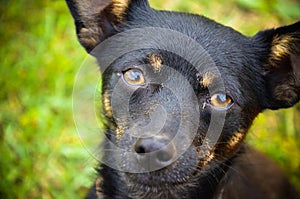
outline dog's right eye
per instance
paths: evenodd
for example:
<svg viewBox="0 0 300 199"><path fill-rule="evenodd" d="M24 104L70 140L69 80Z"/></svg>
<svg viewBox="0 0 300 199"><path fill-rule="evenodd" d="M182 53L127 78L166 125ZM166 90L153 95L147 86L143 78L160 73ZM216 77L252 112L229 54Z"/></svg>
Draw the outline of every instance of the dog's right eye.
<svg viewBox="0 0 300 199"><path fill-rule="evenodd" d="M133 68L128 70L123 73L123 77L126 83L128 83L130 85L137 86L141 86L145 84L145 80L143 72L139 69Z"/></svg>

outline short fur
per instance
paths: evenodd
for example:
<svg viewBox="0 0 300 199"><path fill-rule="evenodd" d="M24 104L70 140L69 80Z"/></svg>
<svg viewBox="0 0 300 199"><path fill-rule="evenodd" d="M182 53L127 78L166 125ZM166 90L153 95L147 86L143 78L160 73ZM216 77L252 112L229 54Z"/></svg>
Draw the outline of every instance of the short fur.
<svg viewBox="0 0 300 199"><path fill-rule="evenodd" d="M112 63L103 74L103 95L104 114L106 118L106 136L118 146L130 150L138 143L137 138L130 137L129 129L149 120L149 114L159 105L164 107L168 115L168 119L162 131L163 136L170 137L178 130L180 119L178 114L181 110L178 100L164 84L142 86L132 95L129 103L132 109L130 121L125 117L115 118L111 105L112 91L119 77L114 74L122 74L133 66L150 65L151 72L145 73L145 78L154 79L166 71L166 66L170 66L184 76L188 81L197 97L197 101L185 105L192 107L201 104L198 108L200 112L198 130L191 147L173 163L157 171L136 174L125 172L102 165L98 167L99 176L88 194L87 199L104 198L122 199L145 198L194 198L217 199L263 199L267 198L278 199L286 198L293 199L299 199L299 195L276 165L263 155L247 146L243 141L254 119L258 114L266 109L288 108L296 104L300 98L300 22L291 25L258 32L254 37L246 37L234 30L219 24L202 16L176 12L158 11L151 8L146 0L66 0L75 21L79 41L88 52L97 57L93 50L106 39L128 30L150 27L163 28L178 32L191 38L204 48L206 52L210 55L223 79L226 92L232 102L232 106L221 110L214 108L209 87L213 87L217 73L213 71L197 71L189 62L178 55L161 49L142 49L124 54ZM211 114L226 111L225 123L217 143L212 148L209 144L210 140L204 138L211 121ZM122 160L122 167L133 170L136 166L131 158ZM179 81L177 87L188 98L193 95ZM189 55L194 53L188 46L182 45L179 40L173 43L179 48L183 46ZM123 45L129 45L124 41L115 42L113 50ZM154 148L163 141L154 139L149 141ZM103 157L115 157L114 152L106 152ZM167 152L178 149L176 145ZM131 43L137 42L131 39ZM108 143L102 145L107 147Z"/></svg>

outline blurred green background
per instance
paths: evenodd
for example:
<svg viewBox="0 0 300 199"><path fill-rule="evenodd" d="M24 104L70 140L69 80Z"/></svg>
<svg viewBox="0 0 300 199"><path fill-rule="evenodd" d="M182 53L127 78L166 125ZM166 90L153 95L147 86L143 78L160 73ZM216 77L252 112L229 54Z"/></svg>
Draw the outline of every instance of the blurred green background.
<svg viewBox="0 0 300 199"><path fill-rule="evenodd" d="M46 199L55 198L82 198L95 177L94 167L96 162L81 143L74 124L72 112L72 91L76 72L87 55L76 39L73 22L64 1L51 1L1 0L0 13L1 20L0 31L0 72L1 76L0 81L1 86L0 95L0 198L42 198ZM151 0L151 4L156 8L191 12L202 14L234 28L249 36L254 34L259 30L292 23L300 19L300 3L296 0L216 0L212 1L202 0L167 0L163 1ZM248 142L252 145L268 154L281 166L300 191L300 104L294 108L275 112L268 111L258 117L248 137Z"/></svg>

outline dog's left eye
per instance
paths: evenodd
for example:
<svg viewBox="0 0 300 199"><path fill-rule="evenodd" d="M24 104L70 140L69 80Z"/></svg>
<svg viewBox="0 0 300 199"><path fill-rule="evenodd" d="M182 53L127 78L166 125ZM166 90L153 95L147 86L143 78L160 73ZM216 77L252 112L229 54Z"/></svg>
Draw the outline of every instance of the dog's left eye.
<svg viewBox="0 0 300 199"><path fill-rule="evenodd" d="M123 77L127 84L128 83L129 85L140 86L145 84L145 80L143 72L140 70L135 68L127 70L123 73Z"/></svg>
<svg viewBox="0 0 300 199"><path fill-rule="evenodd" d="M233 104L233 101L231 97L225 94L221 93L217 93L217 94L212 95L209 100L209 104L214 108L218 109L225 110L229 109Z"/></svg>

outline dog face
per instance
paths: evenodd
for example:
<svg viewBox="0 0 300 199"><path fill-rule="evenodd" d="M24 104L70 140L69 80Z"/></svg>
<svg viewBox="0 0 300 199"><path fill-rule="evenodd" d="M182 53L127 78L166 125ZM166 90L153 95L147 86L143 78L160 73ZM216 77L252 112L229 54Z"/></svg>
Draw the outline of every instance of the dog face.
<svg viewBox="0 0 300 199"><path fill-rule="evenodd" d="M75 20L79 40L88 52L96 57L101 65L107 66L103 72L103 103L107 124L109 144L105 144L109 149L112 144L122 149L115 152L108 152L104 157L115 157L122 180L134 194L141 195L146 190L154 190L162 195L173 191L176 186L179 193L183 188L192 187L200 179L205 177L209 171L219 175L214 169L230 160L239 150L246 133L257 114L267 108L274 109L290 107L299 101L300 93L300 23L275 29L260 32L253 37L248 38L233 30L201 16L172 12L157 11L150 8L145 0L117 1L77 1L66 0Z"/></svg>

